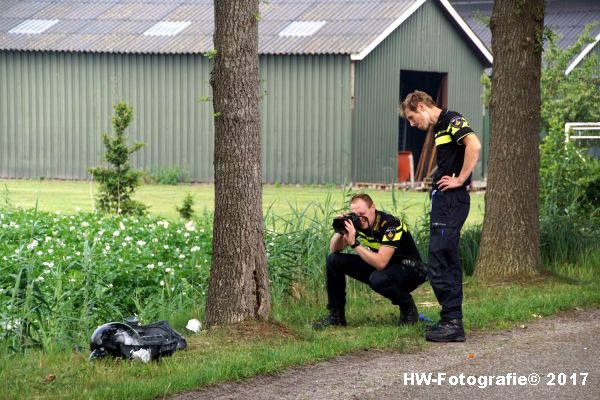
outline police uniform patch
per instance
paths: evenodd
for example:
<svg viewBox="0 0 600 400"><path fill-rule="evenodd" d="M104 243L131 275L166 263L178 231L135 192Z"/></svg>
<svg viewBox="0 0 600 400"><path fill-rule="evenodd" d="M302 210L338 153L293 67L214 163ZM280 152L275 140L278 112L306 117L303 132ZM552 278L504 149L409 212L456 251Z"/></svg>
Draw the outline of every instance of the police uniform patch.
<svg viewBox="0 0 600 400"><path fill-rule="evenodd" d="M454 117L450 122L451 126L454 128L458 129L462 127L464 122L464 119L460 116L456 116L458 117Z"/></svg>
<svg viewBox="0 0 600 400"><path fill-rule="evenodd" d="M385 235L388 240L393 240L396 232L395 228L388 228L390 229L386 230Z"/></svg>

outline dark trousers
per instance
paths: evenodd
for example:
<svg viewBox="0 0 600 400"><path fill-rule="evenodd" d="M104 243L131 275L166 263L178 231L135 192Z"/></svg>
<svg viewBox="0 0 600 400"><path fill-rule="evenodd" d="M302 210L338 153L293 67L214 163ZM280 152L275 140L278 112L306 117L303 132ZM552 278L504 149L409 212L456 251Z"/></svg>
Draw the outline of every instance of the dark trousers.
<svg viewBox="0 0 600 400"><path fill-rule="evenodd" d="M370 286L376 292L389 299L393 304L402 306L410 303L412 298L410 294L413 290L423 283L424 279L418 277L417 273L411 268L400 264L401 259L393 258L383 270L378 270L363 260L356 254L331 253L326 259L326 282L328 298L328 309L333 312L343 312L346 301L345 293L346 283L345 276L347 275Z"/></svg>
<svg viewBox="0 0 600 400"><path fill-rule="evenodd" d="M442 319L462 319L462 271L459 256L459 247L460 231L468 215L470 206L470 196L463 188L444 192L437 190L431 191L430 234L428 268L428 278L441 308L440 315Z"/></svg>

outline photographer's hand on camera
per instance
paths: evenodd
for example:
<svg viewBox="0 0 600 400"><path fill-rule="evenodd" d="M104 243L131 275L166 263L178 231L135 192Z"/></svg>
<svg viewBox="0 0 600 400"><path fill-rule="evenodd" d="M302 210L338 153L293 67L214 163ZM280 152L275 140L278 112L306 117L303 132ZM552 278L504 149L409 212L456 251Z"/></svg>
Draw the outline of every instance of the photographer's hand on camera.
<svg viewBox="0 0 600 400"><path fill-rule="evenodd" d="M343 236L346 241L347 244L351 246L356 243L356 230L353 224L350 220L346 220L345 222L346 232Z"/></svg>

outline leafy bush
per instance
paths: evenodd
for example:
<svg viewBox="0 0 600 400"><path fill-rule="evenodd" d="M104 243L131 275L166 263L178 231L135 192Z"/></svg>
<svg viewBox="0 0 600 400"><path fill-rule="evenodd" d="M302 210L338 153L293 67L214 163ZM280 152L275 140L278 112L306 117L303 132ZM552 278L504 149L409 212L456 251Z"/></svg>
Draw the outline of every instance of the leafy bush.
<svg viewBox="0 0 600 400"><path fill-rule="evenodd" d="M591 27L587 26L583 34L573 46L564 50L558 48L552 35L545 55L541 81L542 89L542 125L546 135L541 143L540 194L541 250L545 264L561 262L576 262L591 244L598 243L600 236L599 226L600 222L599 196L600 188L600 162L576 148L572 142L565 143L564 126L566 122L594 122L600 120L600 82L598 57L590 53L568 76L564 73L572 58L581 52L584 46L592 41L589 35Z"/></svg>
<svg viewBox="0 0 600 400"><path fill-rule="evenodd" d="M167 167L155 169L151 170L148 175L150 183L158 184L171 185L177 185L180 183L186 183L190 181L189 171L184 170L178 166L172 167Z"/></svg>
<svg viewBox="0 0 600 400"><path fill-rule="evenodd" d="M107 213L141 215L145 212L146 206L140 202L132 199L133 192L140 183L142 173L131 169L129 162L129 156L141 148L144 143L138 142L131 147L127 147L127 139L124 134L132 119L133 111L131 107L122 101L114 106L115 115L112 120L115 136L111 136L105 133L101 136L106 149L104 159L113 167L93 167L88 170L100 184L100 195L98 199L98 206L100 210Z"/></svg>

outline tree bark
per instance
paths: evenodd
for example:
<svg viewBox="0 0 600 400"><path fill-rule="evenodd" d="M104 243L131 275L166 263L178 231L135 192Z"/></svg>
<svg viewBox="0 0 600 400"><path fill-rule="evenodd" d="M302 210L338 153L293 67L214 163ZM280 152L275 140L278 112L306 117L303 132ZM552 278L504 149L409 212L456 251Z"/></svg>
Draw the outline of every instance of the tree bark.
<svg viewBox="0 0 600 400"><path fill-rule="evenodd" d="M475 275L487 277L530 276L538 275L540 270L539 229L539 158L541 56L543 40L544 0L495 0L490 25L492 36L492 50L494 58L490 108L491 124L488 182L485 200L486 206L482 236Z"/></svg>
<svg viewBox="0 0 600 400"><path fill-rule="evenodd" d="M258 21L259 15L258 0L216 0L214 4L215 16L214 42L216 55L210 81L213 89L213 105L215 113L214 162L215 192L215 208L213 234L213 254L205 317L205 322L208 327L233 323L251 319L269 319L271 305L268 284L268 273L263 234L261 156L259 98Z"/></svg>

